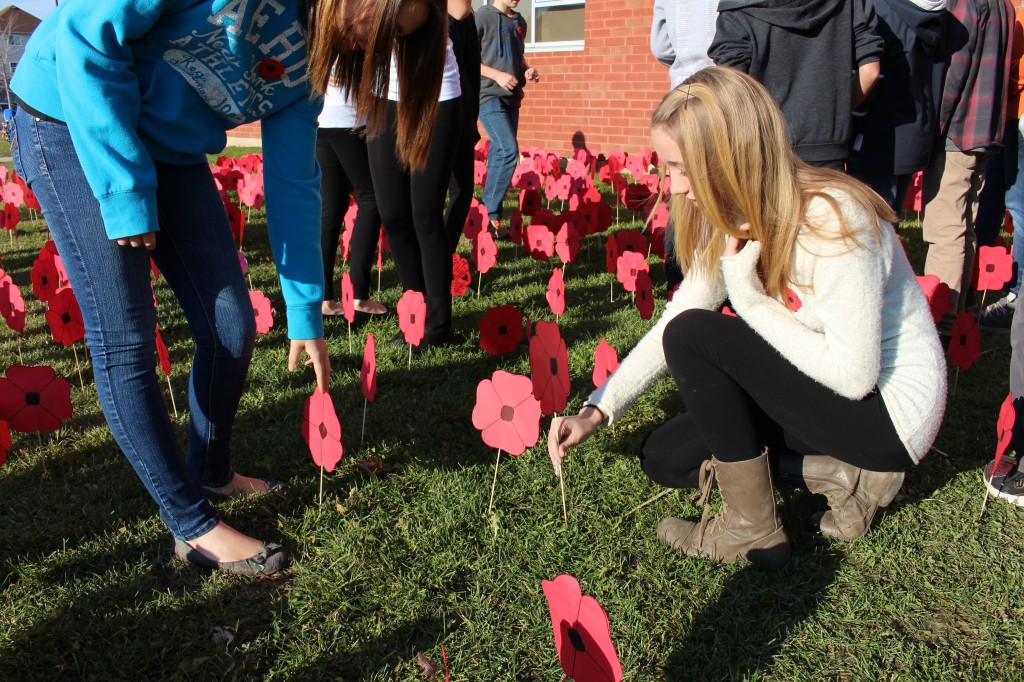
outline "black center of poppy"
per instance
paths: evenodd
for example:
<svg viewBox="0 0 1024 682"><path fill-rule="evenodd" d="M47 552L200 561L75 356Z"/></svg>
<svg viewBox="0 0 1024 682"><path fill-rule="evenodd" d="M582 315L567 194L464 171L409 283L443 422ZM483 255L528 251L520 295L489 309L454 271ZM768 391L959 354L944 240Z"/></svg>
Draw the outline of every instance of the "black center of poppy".
<svg viewBox="0 0 1024 682"><path fill-rule="evenodd" d="M550 369L552 376L557 375L558 371L558 366L557 359L551 357L550 362Z"/></svg>
<svg viewBox="0 0 1024 682"><path fill-rule="evenodd" d="M71 320L70 315L66 312L61 315L61 319L64 324L68 324Z"/></svg>
<svg viewBox="0 0 1024 682"><path fill-rule="evenodd" d="M994 264L988 264L985 266L986 272L992 273L990 272L994 272L995 267Z"/></svg>
<svg viewBox="0 0 1024 682"><path fill-rule="evenodd" d="M326 439L328 433L326 428L324 424L322 423L321 423L318 428L321 439Z"/></svg>
<svg viewBox="0 0 1024 682"><path fill-rule="evenodd" d="M499 335L505 335L507 332L507 327L506 325L502 325L498 327L498 331Z"/></svg>
<svg viewBox="0 0 1024 682"><path fill-rule="evenodd" d="M581 636L577 630L571 627L568 631L569 638L573 647L580 652L585 652L585 646Z"/></svg>
<svg viewBox="0 0 1024 682"><path fill-rule="evenodd" d="M416 324L416 318L415 314L411 314L410 317L410 323L412 324Z"/></svg>
<svg viewBox="0 0 1024 682"><path fill-rule="evenodd" d="M255 314L258 318L259 313L258 309L255 307L253 307L254 316Z"/></svg>
<svg viewBox="0 0 1024 682"><path fill-rule="evenodd" d="M41 282L44 286L48 285L49 281L49 279L47 276L43 275L42 277L41 275Z"/></svg>
<svg viewBox="0 0 1024 682"><path fill-rule="evenodd" d="M966 334L962 334L959 340L961 345L966 345L967 343L967 338Z"/></svg>
<svg viewBox="0 0 1024 682"><path fill-rule="evenodd" d="M632 268L631 267L630 274L633 278L634 277L637 275L637 270Z"/></svg>
<svg viewBox="0 0 1024 682"><path fill-rule="evenodd" d="M514 407L506 405L502 407L501 412L501 419L507 422L512 422L514 415Z"/></svg>
<svg viewBox="0 0 1024 682"><path fill-rule="evenodd" d="M39 405L41 401L40 396L38 392L29 392L25 394L25 402L27 406L34 406Z"/></svg>

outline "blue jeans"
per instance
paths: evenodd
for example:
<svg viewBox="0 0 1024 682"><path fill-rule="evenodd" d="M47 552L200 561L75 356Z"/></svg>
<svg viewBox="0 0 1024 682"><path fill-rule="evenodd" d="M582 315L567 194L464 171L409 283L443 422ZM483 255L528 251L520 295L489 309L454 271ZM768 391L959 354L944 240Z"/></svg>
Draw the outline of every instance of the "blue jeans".
<svg viewBox="0 0 1024 682"><path fill-rule="evenodd" d="M1024 139L1018 129L1018 120L1007 120L1002 149L994 154L987 165L984 187L979 197L979 205L975 224L978 246L990 246L994 244L1004 220L1004 209L1009 212L1014 228L1013 234L1012 255L1014 267L1013 276L1007 286L1010 293L1018 294L1021 287L1021 270L1024 265L1024 173L1020 172L1024 167Z"/></svg>
<svg viewBox="0 0 1024 682"><path fill-rule="evenodd" d="M220 519L199 486L225 486L232 478L229 447L233 420L244 386L255 337L254 316L224 208L206 164L183 166L157 163L159 230L154 251L118 245L106 235L98 204L88 184L66 126L41 120L19 109L11 126L10 141L15 168L36 194L82 311L100 404L112 434L159 507L162 518L177 539L191 540L212 530ZM195 339L196 349L190 376L190 450L186 461L169 417L154 363L156 315L150 281L150 255L178 299Z"/></svg>
<svg viewBox="0 0 1024 682"><path fill-rule="evenodd" d="M500 98L492 98L480 104L479 118L490 140L487 175L482 197L482 201L488 209L489 216L493 221L502 217L502 203L510 186L513 175L518 162L519 152L517 137L520 110L518 106L509 106Z"/></svg>

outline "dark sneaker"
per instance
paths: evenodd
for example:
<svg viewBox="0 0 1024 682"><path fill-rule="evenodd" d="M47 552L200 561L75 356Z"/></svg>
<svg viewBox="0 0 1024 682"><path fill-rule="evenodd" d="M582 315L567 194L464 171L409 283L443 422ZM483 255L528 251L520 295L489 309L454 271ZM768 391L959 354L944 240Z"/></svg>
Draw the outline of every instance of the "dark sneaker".
<svg viewBox="0 0 1024 682"><path fill-rule="evenodd" d="M1000 460L998 469L994 470L992 461L984 469L984 480L989 495L1018 506L1024 506L1024 471L1018 470L1018 459L1005 457Z"/></svg>
<svg viewBox="0 0 1024 682"><path fill-rule="evenodd" d="M1009 332L1018 298L1016 294L1011 293L996 302L986 307L979 316L978 322L981 327L991 331Z"/></svg>
<svg viewBox="0 0 1024 682"><path fill-rule="evenodd" d="M509 229L501 226L500 220L491 220L488 229L492 237L496 240L505 240L509 238L510 234Z"/></svg>

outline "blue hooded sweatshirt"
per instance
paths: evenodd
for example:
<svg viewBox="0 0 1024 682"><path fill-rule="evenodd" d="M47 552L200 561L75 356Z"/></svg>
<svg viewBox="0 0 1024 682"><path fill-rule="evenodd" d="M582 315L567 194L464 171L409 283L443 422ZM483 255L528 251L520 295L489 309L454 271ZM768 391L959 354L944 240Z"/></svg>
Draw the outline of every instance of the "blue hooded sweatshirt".
<svg viewBox="0 0 1024 682"><path fill-rule="evenodd" d="M310 98L305 31L295 0L77 0L60 5L37 29L28 43L10 87L29 108L65 122L111 239L158 231L155 160L175 164L207 163L206 155L222 151L228 129L260 119L262 128L266 206L270 238L288 311L288 336L294 340L323 336L321 306L323 291L320 233L319 169L314 158L317 118L323 101Z"/></svg>

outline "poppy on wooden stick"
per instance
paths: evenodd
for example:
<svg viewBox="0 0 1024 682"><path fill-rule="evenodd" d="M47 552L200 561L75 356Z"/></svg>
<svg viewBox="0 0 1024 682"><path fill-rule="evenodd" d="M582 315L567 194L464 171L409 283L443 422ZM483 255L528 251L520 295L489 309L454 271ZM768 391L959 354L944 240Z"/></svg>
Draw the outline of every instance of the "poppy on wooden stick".
<svg viewBox="0 0 1024 682"><path fill-rule="evenodd" d="M514 351L523 338L523 317L511 304L490 308L480 322L480 347L492 355L505 354Z"/></svg>
<svg viewBox="0 0 1024 682"><path fill-rule="evenodd" d="M540 401L542 414L553 414L564 410L570 389L570 383L566 345L557 324L539 320L535 326L535 333L530 339L530 355L531 376L534 396Z"/></svg>
<svg viewBox="0 0 1024 682"><path fill-rule="evenodd" d="M267 334L274 325L273 310L271 302L262 292L255 290L249 291L250 301L253 309L256 325L256 331L260 334Z"/></svg>
<svg viewBox="0 0 1024 682"><path fill-rule="evenodd" d="M564 674L577 682L621 682L622 671L610 633L610 625L607 615L597 601L589 595L583 595L579 583L574 577L562 574L551 581L542 581L543 591L548 603L555 645Z"/></svg>
<svg viewBox="0 0 1024 682"><path fill-rule="evenodd" d="M56 375L53 369L47 366L30 367L21 365L13 365L6 370L6 378L0 378L0 420L8 422L9 427L19 432L42 431L54 431L60 427L61 421L71 418L72 410L70 395L70 386L66 380Z"/></svg>

